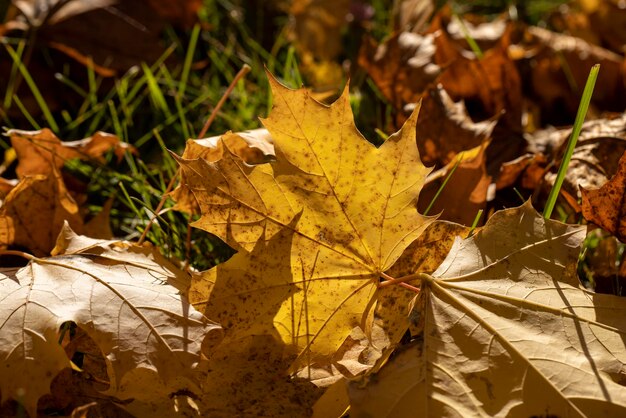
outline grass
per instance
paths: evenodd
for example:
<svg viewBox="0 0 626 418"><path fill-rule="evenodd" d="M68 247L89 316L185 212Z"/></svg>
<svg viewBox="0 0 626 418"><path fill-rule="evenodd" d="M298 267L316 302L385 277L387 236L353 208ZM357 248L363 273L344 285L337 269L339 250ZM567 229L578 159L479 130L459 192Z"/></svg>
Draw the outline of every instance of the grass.
<svg viewBox="0 0 626 418"><path fill-rule="evenodd" d="M571 134L568 141L564 155L561 161L554 185L549 194L544 210L544 218L550 219L556 203L572 156L587 113L601 64L595 64L591 69L585 85Z"/></svg>
<svg viewBox="0 0 626 418"><path fill-rule="evenodd" d="M247 64L251 69L245 80L239 81L205 136L218 135L228 130L239 131L260 127L258 117L266 117L272 104L265 72L266 68L290 87L299 87L308 82L299 71L297 54L286 34L287 16L272 17L262 8L255 13L242 13L247 2L235 0L205 0L200 13L200 23L186 32L167 28L163 41L168 47L156 62L133 67L115 79L101 77L91 67L61 66L53 67L56 87L77 98L77 102L61 108L50 109L45 99L46 88L38 83L38 74L31 74L21 59L29 53L26 40L21 38L7 39L3 47L11 59L12 67L0 117L5 127L23 129L49 127L63 140L77 140L101 131L114 133L137 148L138 155L127 154L119 163L111 154L105 163L70 161L65 166L66 173L82 181L90 216L96 216L109 199L113 199L110 222L116 235L132 240L140 237L156 210L169 182L176 174L177 166L168 150L181 154L187 139L198 136L207 118L238 71ZM193 228L191 254L187 254L188 217L170 209L174 203L169 198L146 238L161 249L166 256L189 260L194 267L202 270L228 258L232 251L209 234ZM394 111L364 72L356 72L352 77L350 89L356 124L366 137L379 146L393 130ZM376 11L371 28L371 35L381 40L392 31L392 0L371 0ZM16 92L21 77L38 105L36 109ZM347 45L357 44L348 31L344 36ZM6 150L11 145L2 138L0 145ZM7 116L16 112L21 116Z"/></svg>

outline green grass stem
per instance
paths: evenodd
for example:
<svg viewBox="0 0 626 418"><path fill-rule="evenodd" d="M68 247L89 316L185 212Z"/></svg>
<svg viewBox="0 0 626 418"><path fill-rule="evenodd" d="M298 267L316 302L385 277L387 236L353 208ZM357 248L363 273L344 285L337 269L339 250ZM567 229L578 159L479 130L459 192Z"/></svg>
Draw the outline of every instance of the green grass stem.
<svg viewBox="0 0 626 418"><path fill-rule="evenodd" d="M595 64L591 69L585 85L572 131L568 141L566 150L560 165L554 185L550 192L545 206L543 215L545 219L550 219L559 194L574 150L590 103L600 67L600 64Z"/></svg>

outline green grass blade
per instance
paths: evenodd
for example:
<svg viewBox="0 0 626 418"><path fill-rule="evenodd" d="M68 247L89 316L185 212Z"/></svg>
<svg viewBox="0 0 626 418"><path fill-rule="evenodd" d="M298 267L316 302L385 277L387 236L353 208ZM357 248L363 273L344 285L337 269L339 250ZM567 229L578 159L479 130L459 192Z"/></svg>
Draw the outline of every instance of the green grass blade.
<svg viewBox="0 0 626 418"><path fill-rule="evenodd" d="M187 86L189 74L194 54L199 36L200 32L200 25L196 24L193 29L190 37L190 41L187 49L182 72L180 78L180 82L178 92L179 97L184 97L185 91Z"/></svg>
<svg viewBox="0 0 626 418"><path fill-rule="evenodd" d="M40 131L41 127L32 116L28 111L21 101L17 95L16 94L13 98L13 99L20 110L24 116L33 127L35 129Z"/></svg>
<svg viewBox="0 0 626 418"><path fill-rule="evenodd" d="M570 161L588 109L595 85L600 67L600 64L595 64L591 69L583 92L571 135L568 141L566 150L560 165L554 185L550 192L545 206L543 215L545 219L550 219L566 174L568 166Z"/></svg>
<svg viewBox="0 0 626 418"><path fill-rule="evenodd" d="M480 209L477 213L477 214L472 224L469 232L468 233L468 237L472 235L478 224L481 218L483 213L483 209Z"/></svg>
<svg viewBox="0 0 626 418"><path fill-rule="evenodd" d="M456 162L452 169L451 169L449 174L448 174L443 182L437 191L435 195L422 215L427 216L432 207L452 176L461 162L461 161L460 157Z"/></svg>
<svg viewBox="0 0 626 418"><path fill-rule="evenodd" d="M151 69L144 63L142 63L142 68L146 77L151 99L156 107L163 111L166 116L172 116L162 91Z"/></svg>
<svg viewBox="0 0 626 418"><path fill-rule="evenodd" d="M9 109L11 106L14 88L18 67L14 61L11 68L9 79L3 104L4 109ZM18 45L16 53L19 60L20 63L26 44L26 40L21 40Z"/></svg>
<svg viewBox="0 0 626 418"><path fill-rule="evenodd" d="M18 67L19 70L30 89L44 116L50 128L55 132L59 133L59 127L56 122L40 91L37 86L26 67L22 63L16 51L9 45L5 45L5 47L14 62Z"/></svg>

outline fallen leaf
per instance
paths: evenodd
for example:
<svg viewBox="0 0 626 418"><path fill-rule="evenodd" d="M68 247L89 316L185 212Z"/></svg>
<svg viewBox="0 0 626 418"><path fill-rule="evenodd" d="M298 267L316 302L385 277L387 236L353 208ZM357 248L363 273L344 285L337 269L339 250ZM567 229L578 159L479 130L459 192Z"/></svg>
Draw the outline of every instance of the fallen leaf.
<svg viewBox="0 0 626 418"><path fill-rule="evenodd" d="M421 355L422 351L421 344L414 342L409 345L401 347L385 367L372 378L366 377L357 381L348 382L348 394L350 401L349 415L356 418L375 417L414 418L418 412L416 408L420 405L420 400L425 397L425 385L421 383L425 380L425 369Z"/></svg>
<svg viewBox="0 0 626 418"><path fill-rule="evenodd" d="M617 172L619 159L626 150L626 113L615 116L587 121L582 126L578 141L571 158L563 185L563 190L576 199L581 197L579 187L588 188L598 188ZM571 133L572 127L556 130L539 131L529 138L529 143L535 149L547 148L548 152L552 151L550 155L555 162L555 169L559 165L567 145L567 140ZM545 174L545 187L551 187L556 176L556 170ZM537 140L545 142L539 146L535 145Z"/></svg>
<svg viewBox="0 0 626 418"><path fill-rule="evenodd" d="M436 47L433 34L422 35L409 32L403 32L393 36L383 43L377 44L372 38L365 38L359 53L358 62L367 72L386 99L399 111L409 113L413 109L406 109L407 105L416 103L429 84L435 81L442 70L434 59Z"/></svg>
<svg viewBox="0 0 626 418"><path fill-rule="evenodd" d="M599 63L602 69L593 93L591 111L600 110L622 112L626 106L626 85L624 80L623 57L615 53L568 35L555 33L539 27L529 27L524 29L519 41L510 47L511 54L517 57L517 65L522 73L526 74L523 87L524 95L540 106L541 124L565 125L573 122L579 103L581 94L592 65Z"/></svg>
<svg viewBox="0 0 626 418"><path fill-rule="evenodd" d="M391 137L378 149L364 139L354 126L347 91L329 107L316 103L304 90L292 91L270 78L274 96L274 107L264 123L274 140L277 161L251 167L229 151L220 160L212 163L202 159L180 160L183 171L189 174L187 185L200 205L203 215L194 225L216 235L239 251L230 261L204 274L204 278L191 284L200 293L210 293L206 307L215 305L217 318L223 318L225 328L242 329L251 334L267 332L269 324L275 328L285 344L292 346L298 356L293 365L293 370L336 352L354 327L368 321L368 305L375 294L380 274L390 268L410 243L420 235L432 220L419 215L414 204L428 170L420 162L414 136L417 113L412 116L399 133ZM256 317L268 318L256 323L246 321ZM279 258L274 254L290 254Z"/></svg>
<svg viewBox="0 0 626 418"><path fill-rule="evenodd" d="M54 246L58 235L66 221L76 230L82 232L83 222L79 214L79 207L67 190L60 174L54 170L48 176L40 175L30 176L22 178L15 188L10 191L0 209L0 246L17 246L28 250L35 255L39 256L48 255Z"/></svg>
<svg viewBox="0 0 626 418"><path fill-rule="evenodd" d="M507 53L509 35L504 36L491 48L483 52L483 57L479 59L475 57L473 53L459 49L451 35L445 29L445 20L442 16L433 21L429 30L436 34L435 39L436 50L435 61L446 68L438 80L453 100L464 100L473 120L484 120L502 114L498 124L515 133L521 133L522 111L522 82L516 66Z"/></svg>
<svg viewBox="0 0 626 418"><path fill-rule="evenodd" d="M110 225L110 212L115 199L112 197L107 200L99 212L84 225L84 231L85 235L95 238L106 239L112 239L114 235Z"/></svg>
<svg viewBox="0 0 626 418"><path fill-rule="evenodd" d="M273 141L267 129L256 129L248 131L236 133L229 132L225 134L203 139L189 140L182 156L185 159L196 159L201 158L209 162L214 162L220 160L225 152L224 146L228 147L229 151L248 164L254 165L272 161L275 157ZM185 176L194 175L183 171L179 186L172 192L171 196L176 202L174 209L191 214L200 214L200 209L192 191L186 187L187 180Z"/></svg>
<svg viewBox="0 0 626 418"><path fill-rule="evenodd" d="M618 0L601 0L583 1L579 0L565 7L558 7L549 18L550 26L556 28L558 32L565 33L585 40L590 43L601 46L619 54L623 54L626 41L626 10Z"/></svg>
<svg viewBox="0 0 626 418"><path fill-rule="evenodd" d="M323 391L304 379L290 379L287 374L289 363L286 359L285 346L270 335L259 335L246 337L231 344L224 344L217 347L209 360L207 377L203 389L204 396L200 399L201 415L219 418L240 417L306 417L311 416L313 405Z"/></svg>
<svg viewBox="0 0 626 418"><path fill-rule="evenodd" d="M29 175L42 174L50 174L54 169L61 170L66 161L72 159L92 159L98 161L103 161L104 154L111 150L116 154L117 158L121 159L126 152L135 150L132 146L121 141L117 136L102 132L96 132L93 136L77 141L67 141L63 142L50 130L46 128L38 131L25 131L12 129L5 134L10 137L12 145L16 152L19 163L16 172L19 178Z"/></svg>
<svg viewBox="0 0 626 418"><path fill-rule="evenodd" d="M626 191L626 152L623 153L619 161L619 165L615 175L598 189L588 189L581 186L583 215L588 222L592 222L614 235L622 242L626 242L626 208L624 205L624 194Z"/></svg>
<svg viewBox="0 0 626 418"><path fill-rule="evenodd" d="M520 208L497 212L479 233L464 241L458 240L445 261L422 285L425 324L423 348L416 344L392 359L389 372L381 371L380 379L371 376L372 387L360 391L356 384L349 389L356 411L381 411L376 416L413 416L416 412L429 416L504 416L521 417L549 415L564 416L598 416L598 411L607 416L620 416L626 408L626 392L623 387L624 315L621 299L614 296L593 294L580 288L575 272L577 259L584 233L583 228L545 220L527 203ZM378 405L368 400L381 400L380 410Z"/></svg>
<svg viewBox="0 0 626 418"><path fill-rule="evenodd" d="M309 77L314 86L325 88L335 88L340 85L343 74L342 68L335 60L342 51L341 32L348 22L347 17L350 10L350 0L292 0L288 11L293 18L290 30L294 43L300 54L302 72Z"/></svg>
<svg viewBox="0 0 626 418"><path fill-rule="evenodd" d="M2 402L9 398L19 399L31 416L35 416L37 400L49 391L49 384L59 371L71 364L58 340L59 327L65 322L72 321L96 342L107 359L109 376L113 392L122 384L131 370L144 368L155 372L165 382L182 378L192 379L193 367L200 359L200 354L208 355L211 348L221 339L221 328L192 308L175 287L165 285L154 279L162 278L163 267L153 263L151 268L144 267L151 262L146 258L141 266L101 257L81 254L31 260L27 266L11 274L0 276L0 286L3 302L0 312L1 367L5 371L0 377ZM177 276L177 272L170 272L167 276Z"/></svg>
<svg viewBox="0 0 626 418"><path fill-rule="evenodd" d="M478 212L486 207L489 187L491 183L491 177L487 174L486 165L486 149L489 143L485 142L481 145L470 150L459 153L456 158L445 167L431 174L427 180L418 202L418 209L423 213L431 204L434 200L429 213L441 213L440 219L471 226ZM435 196L443 183L450 174L454 171L447 183L435 200Z"/></svg>
<svg viewBox="0 0 626 418"><path fill-rule="evenodd" d="M496 189L501 190L512 186L521 178L522 187L534 190L541 182L545 173L545 167L548 161L542 153L532 154L528 153L508 162L502 164L496 183ZM538 168L542 166L544 168Z"/></svg>
<svg viewBox="0 0 626 418"><path fill-rule="evenodd" d="M474 123L468 115L464 102L454 102L442 86L438 85L427 90L422 97L417 135L417 143L423 163L429 166L433 165L438 168L442 167L453 161L456 155L463 151L467 151L480 145L490 138L496 123L495 119Z"/></svg>

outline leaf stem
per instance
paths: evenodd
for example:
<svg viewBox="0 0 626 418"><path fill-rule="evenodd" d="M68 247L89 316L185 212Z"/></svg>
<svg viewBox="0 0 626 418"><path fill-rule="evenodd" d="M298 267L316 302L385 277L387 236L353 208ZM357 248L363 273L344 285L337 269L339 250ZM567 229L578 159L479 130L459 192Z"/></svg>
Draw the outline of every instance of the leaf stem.
<svg viewBox="0 0 626 418"><path fill-rule="evenodd" d="M416 279L423 279L429 275L422 273L416 273L400 277L401 278L395 278L383 272L379 275L386 280L378 284L378 288L382 288L397 284L406 284L405 282ZM417 287L411 286L414 289L420 290Z"/></svg>
<svg viewBox="0 0 626 418"><path fill-rule="evenodd" d="M0 256L6 256L4 255L13 256L18 256L26 259L30 261L38 258L28 253L22 251L12 250L0 250Z"/></svg>
<svg viewBox="0 0 626 418"><path fill-rule="evenodd" d="M554 185L550 192L545 206L543 215L545 219L550 219L558 197L569 164L589 106L600 67L600 64L595 64L591 69L586 82L581 99L572 132L568 141L565 153L561 162Z"/></svg>

